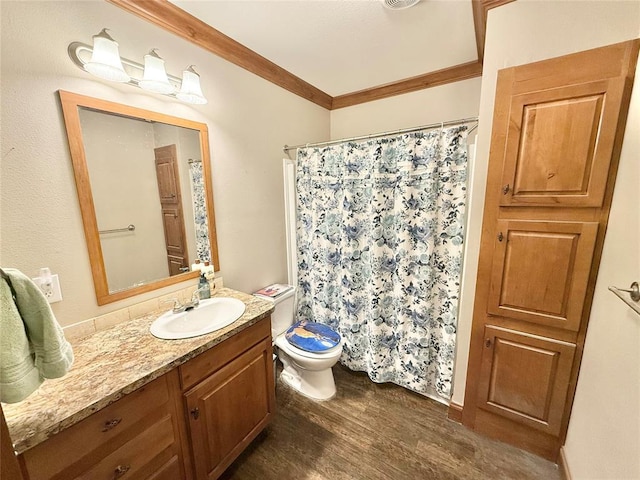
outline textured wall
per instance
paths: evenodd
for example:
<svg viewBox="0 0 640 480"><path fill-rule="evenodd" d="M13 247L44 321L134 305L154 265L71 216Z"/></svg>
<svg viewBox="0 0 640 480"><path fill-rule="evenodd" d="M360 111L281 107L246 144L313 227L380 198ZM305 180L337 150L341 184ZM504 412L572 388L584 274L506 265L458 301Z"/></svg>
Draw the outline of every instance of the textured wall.
<svg viewBox="0 0 640 480"><path fill-rule="evenodd" d="M18 2L4 1L0 3L1 31L1 104L0 264L34 274L39 267L46 266L59 275L65 300L52 306L59 321L67 325L183 287L184 284L101 307L96 302L63 120L56 91L61 89L207 123L210 137L215 206L222 273L227 286L249 292L266 284L286 281L282 174L281 169L282 145L323 140L329 137L329 112L259 78L102 1ZM191 106L128 86L100 81L77 68L68 58L67 47L71 41L91 42L91 36L108 26L119 43L121 56L139 61L150 48L157 47L165 59L169 73L177 75L189 64L195 64L202 76L202 88L210 103L204 106Z"/></svg>

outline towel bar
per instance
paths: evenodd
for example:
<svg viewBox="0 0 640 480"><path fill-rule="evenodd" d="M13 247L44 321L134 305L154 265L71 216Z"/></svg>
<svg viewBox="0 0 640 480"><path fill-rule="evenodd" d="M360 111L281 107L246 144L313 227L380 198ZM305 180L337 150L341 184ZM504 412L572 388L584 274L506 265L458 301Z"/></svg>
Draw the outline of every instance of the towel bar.
<svg viewBox="0 0 640 480"><path fill-rule="evenodd" d="M101 230L100 229L99 234L103 234L114 233L130 231L134 231L136 227L132 224L131 224L124 228Z"/></svg>
<svg viewBox="0 0 640 480"><path fill-rule="evenodd" d="M636 313L640 314L640 287L638 282L633 282L629 289L621 289L613 286L609 286L608 289L612 292L633 309ZM624 295L628 292L628 296Z"/></svg>

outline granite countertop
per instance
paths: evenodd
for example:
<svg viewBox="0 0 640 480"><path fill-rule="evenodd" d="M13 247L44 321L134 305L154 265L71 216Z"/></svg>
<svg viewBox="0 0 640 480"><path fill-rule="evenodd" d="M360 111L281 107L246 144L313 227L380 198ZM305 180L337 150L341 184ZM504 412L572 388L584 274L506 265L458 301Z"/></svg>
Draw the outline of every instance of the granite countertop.
<svg viewBox="0 0 640 480"><path fill-rule="evenodd" d="M179 340L163 340L150 335L149 326L163 311L157 311L135 319L121 323L109 329L97 332L73 345L75 360L68 374L59 379L46 380L39 389L22 402L2 405L15 451L19 454L40 443L171 370L255 323L273 312L273 304L253 296L223 287L212 296L233 297L245 302L246 309L241 318L227 327L199 337Z"/></svg>

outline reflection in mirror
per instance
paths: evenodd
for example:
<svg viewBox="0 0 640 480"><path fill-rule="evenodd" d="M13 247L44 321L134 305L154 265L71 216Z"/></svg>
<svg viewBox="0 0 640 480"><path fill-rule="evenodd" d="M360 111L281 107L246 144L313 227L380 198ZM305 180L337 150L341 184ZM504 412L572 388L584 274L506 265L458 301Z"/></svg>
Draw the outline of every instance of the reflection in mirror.
<svg viewBox="0 0 640 480"><path fill-rule="evenodd" d="M211 262L218 268L217 247L215 235L206 125L160 114L64 92L59 92L63 108L98 302L103 304L162 287L198 275L189 272L191 264L198 260Z"/></svg>

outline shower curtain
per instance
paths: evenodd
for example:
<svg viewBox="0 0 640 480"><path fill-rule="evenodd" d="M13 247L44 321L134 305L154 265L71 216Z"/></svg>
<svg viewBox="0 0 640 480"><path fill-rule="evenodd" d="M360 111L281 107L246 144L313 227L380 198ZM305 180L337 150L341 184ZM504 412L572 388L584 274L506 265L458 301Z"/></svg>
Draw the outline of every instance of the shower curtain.
<svg viewBox="0 0 640 480"><path fill-rule="evenodd" d="M204 182L202 160L189 160L189 167L191 186L196 242L196 258L203 262L207 261L211 262L211 256L209 236Z"/></svg>
<svg viewBox="0 0 640 480"><path fill-rule="evenodd" d="M353 370L365 371L374 382L392 382L446 403L451 398L458 300L459 296L467 174L466 125L317 148L303 148L298 151L296 176L297 206L298 317L326 324L341 334L345 342L341 362Z"/></svg>

